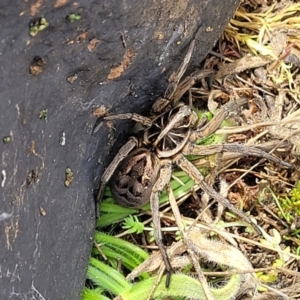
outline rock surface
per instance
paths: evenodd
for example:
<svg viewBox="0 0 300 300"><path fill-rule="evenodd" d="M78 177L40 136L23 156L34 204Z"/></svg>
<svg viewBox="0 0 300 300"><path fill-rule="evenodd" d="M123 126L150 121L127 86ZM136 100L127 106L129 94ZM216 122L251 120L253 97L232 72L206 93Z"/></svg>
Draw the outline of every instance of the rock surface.
<svg viewBox="0 0 300 300"><path fill-rule="evenodd" d="M114 113L125 112L134 112L146 114L153 101L165 91L168 76L179 66L191 40L195 35L197 46L190 66L197 66L216 42L237 6L238 0L219 1L215 0L199 1L188 0L166 1L109 0L95 1L80 0L75 2L66 0L47 1L43 0L13 1L3 0L0 6L0 51L1 73L0 87L1 168L2 176L0 190L0 273L1 299L68 299L73 300L80 299L80 293L84 285L86 268L92 243L95 219L94 196L102 173L122 143L130 134L132 122L117 122L115 130L102 126L97 133L91 134L99 116L105 109ZM30 37L30 26L38 33ZM43 30L45 22L50 24Z"/></svg>

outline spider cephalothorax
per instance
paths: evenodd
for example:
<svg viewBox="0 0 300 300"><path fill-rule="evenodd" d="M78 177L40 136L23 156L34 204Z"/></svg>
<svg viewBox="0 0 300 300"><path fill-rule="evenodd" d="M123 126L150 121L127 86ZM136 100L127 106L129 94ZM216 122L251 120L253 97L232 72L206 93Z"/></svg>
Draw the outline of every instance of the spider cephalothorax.
<svg viewBox="0 0 300 300"><path fill-rule="evenodd" d="M189 106L181 104L179 105L155 119L151 127L145 130L142 143L152 146L158 157L162 158L165 157L170 157L175 154L182 150L189 138L190 132L193 127L196 123L197 119L197 115L193 112Z"/></svg>

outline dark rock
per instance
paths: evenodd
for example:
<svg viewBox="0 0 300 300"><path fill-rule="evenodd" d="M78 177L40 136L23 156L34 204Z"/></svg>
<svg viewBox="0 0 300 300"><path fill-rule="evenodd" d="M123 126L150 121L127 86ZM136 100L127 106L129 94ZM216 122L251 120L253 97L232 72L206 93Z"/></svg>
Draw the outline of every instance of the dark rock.
<svg viewBox="0 0 300 300"><path fill-rule="evenodd" d="M75 1L11 1L3 0L0 7L0 59L1 65L0 98L1 162L2 179L0 189L0 273L1 299L80 299L80 293L83 287L93 237L94 219L94 191L97 187L102 173L122 143L130 134L132 122L117 122L116 132L104 126L96 133L91 134L98 118L92 113L102 105L111 112L136 112L145 114L153 102L166 88L168 76L179 66L192 38L196 36L196 46L191 65L197 66L217 40L238 4L238 0L220 1L133 1L89 1L83 0Z"/></svg>

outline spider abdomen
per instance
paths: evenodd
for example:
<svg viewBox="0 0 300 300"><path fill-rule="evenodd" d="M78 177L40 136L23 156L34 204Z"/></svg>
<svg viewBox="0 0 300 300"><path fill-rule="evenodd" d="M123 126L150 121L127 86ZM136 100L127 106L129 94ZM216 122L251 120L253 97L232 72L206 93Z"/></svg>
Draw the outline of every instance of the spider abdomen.
<svg viewBox="0 0 300 300"><path fill-rule="evenodd" d="M114 200L119 204L126 207L138 208L149 202L153 186L156 182L159 170L159 161L155 154L144 148L140 148L131 152L117 167L109 183Z"/></svg>

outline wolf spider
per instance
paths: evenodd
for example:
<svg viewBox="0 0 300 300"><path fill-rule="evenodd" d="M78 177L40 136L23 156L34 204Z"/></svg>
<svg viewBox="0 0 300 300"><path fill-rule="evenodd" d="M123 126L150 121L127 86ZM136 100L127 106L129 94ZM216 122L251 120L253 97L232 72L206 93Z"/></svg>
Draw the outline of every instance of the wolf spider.
<svg viewBox="0 0 300 300"><path fill-rule="evenodd" d="M196 114L189 106L179 102L182 95L197 81L212 74L212 70L201 70L195 72L184 80L179 82L186 69L194 48L194 40L190 46L184 60L176 73L171 76L169 85L163 98L159 98L152 107L153 117L146 117L131 113L106 116L103 120L126 119L131 119L144 126L142 133L137 137L131 137L127 143L123 145L102 176L97 201L101 201L106 183L109 183L113 199L119 204L125 207L139 208L150 201L154 227L154 236L163 258L167 272L166 287L168 283L172 269L165 247L162 241L161 228L159 216L159 194L166 188L170 192L169 184L173 167L179 168L188 174L203 191L229 209L245 221L251 224L258 233L260 233L258 226L252 222L250 218L217 192L209 185L196 167L185 156L190 155L196 155L205 156L223 152L235 152L264 158L288 168L292 166L275 157L257 148L238 144L196 145L195 141L207 137L216 131L224 119L228 117L229 113L248 103L247 98L241 98L233 102L230 102L223 106L210 122L203 126Z"/></svg>

